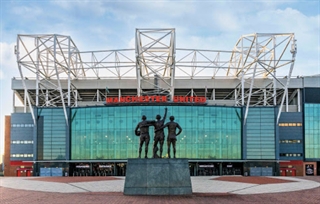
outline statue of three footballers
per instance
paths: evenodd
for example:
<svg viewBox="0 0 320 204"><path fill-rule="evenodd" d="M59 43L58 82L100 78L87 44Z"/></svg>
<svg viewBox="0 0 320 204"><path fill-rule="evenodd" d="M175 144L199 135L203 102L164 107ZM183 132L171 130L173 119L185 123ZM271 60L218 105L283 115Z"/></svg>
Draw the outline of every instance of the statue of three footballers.
<svg viewBox="0 0 320 204"><path fill-rule="evenodd" d="M166 118L167 112L167 108L165 108L165 112L163 118L159 115L156 116L156 121L149 121L145 120L147 119L145 115L142 116L142 121L138 123L138 124L135 129L135 135L140 136L139 157L140 159L141 157L142 147L145 142L145 158L149 158L147 157L148 151L148 147L150 139L149 130L149 126L154 126L154 133L153 154L153 158L157 157L158 146L157 148L158 143L160 143L160 156L158 157L162 158L164 139L165 141L164 128L168 128L167 146L168 150L168 157L171 158L170 153L170 147L172 143L174 157L172 158L176 158L176 140L177 142L176 136L178 136L182 131L182 129L178 123L174 122L174 116L170 116L170 122L164 124ZM179 129L178 133L176 133L176 129Z"/></svg>

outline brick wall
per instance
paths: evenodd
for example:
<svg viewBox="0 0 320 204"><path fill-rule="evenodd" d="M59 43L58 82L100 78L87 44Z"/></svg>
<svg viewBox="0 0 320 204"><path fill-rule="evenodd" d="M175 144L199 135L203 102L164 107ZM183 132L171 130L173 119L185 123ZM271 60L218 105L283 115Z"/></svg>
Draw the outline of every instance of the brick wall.
<svg viewBox="0 0 320 204"><path fill-rule="evenodd" d="M10 138L11 130L11 116L5 116L5 118L4 141L5 146L4 147L4 176L16 176L16 167L10 165L10 146L11 142Z"/></svg>

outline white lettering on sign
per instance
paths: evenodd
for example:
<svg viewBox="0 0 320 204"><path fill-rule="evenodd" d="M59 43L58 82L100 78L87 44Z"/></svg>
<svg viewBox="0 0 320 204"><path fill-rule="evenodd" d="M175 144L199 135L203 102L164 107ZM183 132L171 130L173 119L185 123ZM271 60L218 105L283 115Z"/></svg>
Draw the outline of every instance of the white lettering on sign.
<svg viewBox="0 0 320 204"><path fill-rule="evenodd" d="M113 166L109 165L99 165L99 168L111 168Z"/></svg>
<svg viewBox="0 0 320 204"><path fill-rule="evenodd" d="M209 167L213 168L215 166L213 165L199 165L199 167Z"/></svg>
<svg viewBox="0 0 320 204"><path fill-rule="evenodd" d="M89 165L77 165L76 168L89 168Z"/></svg>

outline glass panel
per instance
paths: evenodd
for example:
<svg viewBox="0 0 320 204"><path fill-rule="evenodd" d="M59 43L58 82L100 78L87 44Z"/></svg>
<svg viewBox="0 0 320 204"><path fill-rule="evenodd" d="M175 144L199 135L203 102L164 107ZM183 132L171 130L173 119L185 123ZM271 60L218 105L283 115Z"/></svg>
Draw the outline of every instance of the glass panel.
<svg viewBox="0 0 320 204"><path fill-rule="evenodd" d="M319 138L320 132L320 119L319 115L320 109L320 104L305 104L304 109L305 107L305 119L304 117L305 123L305 158L311 159L318 158L320 157L319 151L320 147L320 142Z"/></svg>
<svg viewBox="0 0 320 204"><path fill-rule="evenodd" d="M246 139L247 155L247 159L275 159L275 119L274 108L256 108L250 107L248 114L248 118L246 123L247 141Z"/></svg>
<svg viewBox="0 0 320 204"><path fill-rule="evenodd" d="M141 121L141 116L145 115L148 120L155 120L155 116L159 114L163 117L165 106L124 106L120 107L99 107L75 108L71 110L72 119L71 130L71 159L119 159L138 158L139 138L134 133L135 126ZM183 130L181 134L177 137L176 148L176 157L181 158L204 159L241 159L241 112L240 108L231 107L197 106L172 106L168 108L167 118L165 122L169 122L169 116L175 115L175 122L179 123ZM154 126L149 128L150 138L148 157L152 157L152 149ZM165 140L163 150L163 156L167 156L167 146ZM167 130L165 129L165 135L167 135Z"/></svg>
<svg viewBox="0 0 320 204"><path fill-rule="evenodd" d="M67 131L67 127L64 112L62 108L44 108L42 109L38 109L38 146L39 144L38 153L38 160L55 160L66 159L66 147Z"/></svg>

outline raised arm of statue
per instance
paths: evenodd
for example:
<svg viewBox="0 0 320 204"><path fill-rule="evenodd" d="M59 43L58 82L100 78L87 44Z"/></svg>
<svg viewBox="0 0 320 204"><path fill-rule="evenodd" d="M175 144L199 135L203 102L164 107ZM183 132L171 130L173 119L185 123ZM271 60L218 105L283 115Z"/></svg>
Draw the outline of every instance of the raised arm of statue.
<svg viewBox="0 0 320 204"><path fill-rule="evenodd" d="M167 108L166 106L165 111L162 121L164 122L166 118L167 114Z"/></svg>

